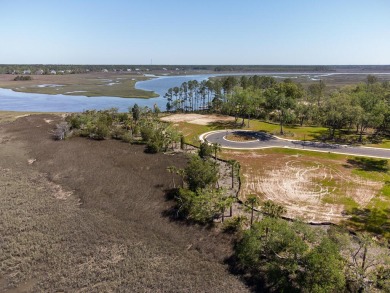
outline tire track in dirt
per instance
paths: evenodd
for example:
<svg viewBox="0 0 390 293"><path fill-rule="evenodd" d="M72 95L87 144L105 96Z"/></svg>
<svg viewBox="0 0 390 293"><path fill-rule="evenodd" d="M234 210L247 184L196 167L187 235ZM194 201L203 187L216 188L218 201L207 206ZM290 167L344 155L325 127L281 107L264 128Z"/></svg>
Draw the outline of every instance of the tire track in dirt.
<svg viewBox="0 0 390 293"><path fill-rule="evenodd" d="M313 222L328 221L337 222L345 218L343 205L338 203L340 198L338 197L350 197L362 207L366 206L377 193L381 187L382 183L364 179L352 174L347 170L344 172L318 160L313 161L308 158L296 157L292 159L292 156L280 156L272 160L272 168L267 164L260 168L260 171L250 167L245 168L243 184L241 194L243 195L252 193L259 194L262 199L267 200L271 200L280 204L287 208L287 212L286 216L294 218L302 218ZM333 201L337 203L328 203Z"/></svg>

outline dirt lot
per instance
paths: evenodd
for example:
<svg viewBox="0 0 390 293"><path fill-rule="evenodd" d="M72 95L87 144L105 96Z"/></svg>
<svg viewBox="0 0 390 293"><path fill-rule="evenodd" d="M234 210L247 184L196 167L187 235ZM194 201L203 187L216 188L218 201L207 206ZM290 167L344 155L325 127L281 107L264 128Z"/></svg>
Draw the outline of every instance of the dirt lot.
<svg viewBox="0 0 390 293"><path fill-rule="evenodd" d="M180 155L151 155L143 153L143 146L134 146L116 141L93 141L82 138L74 138L60 142L51 140L50 131L60 117L47 115L33 115L0 125L0 236L0 292L143 292L247 292L245 285L233 275L229 274L223 260L231 254L231 238L214 231L172 222L164 215L172 203L166 200L164 190L170 187L171 175L165 170L168 165L184 166L186 158Z"/></svg>
<svg viewBox="0 0 390 293"><path fill-rule="evenodd" d="M345 162L318 157L313 158L313 156L272 153L272 149L267 151L247 152L230 152L224 155L238 160L242 168L242 184L240 192L240 196L243 201L248 194L256 194L263 200L269 199L282 205L287 208L287 217L298 218L313 222L330 222L337 223L341 220L346 218L345 211L347 207L367 207L383 186L383 182L366 179L352 173L353 168Z"/></svg>
<svg viewBox="0 0 390 293"><path fill-rule="evenodd" d="M175 114L173 115L172 115L161 118L161 120L169 122L177 123L178 122L186 122L194 124L203 125L207 125L214 122L229 122L234 121L234 118L229 116L216 115L212 115L190 114Z"/></svg>

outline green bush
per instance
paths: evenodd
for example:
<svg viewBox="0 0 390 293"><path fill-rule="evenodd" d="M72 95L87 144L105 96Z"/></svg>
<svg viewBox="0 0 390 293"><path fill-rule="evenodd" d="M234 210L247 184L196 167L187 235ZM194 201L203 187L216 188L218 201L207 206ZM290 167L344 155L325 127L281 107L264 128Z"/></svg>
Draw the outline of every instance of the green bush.
<svg viewBox="0 0 390 293"><path fill-rule="evenodd" d="M161 151L161 145L157 144L159 143L155 141L149 141L147 144L146 152L151 153L157 153Z"/></svg>
<svg viewBox="0 0 390 293"><path fill-rule="evenodd" d="M122 140L123 141L127 143L129 143L133 142L133 140L132 136L129 132L125 132L122 136L121 138Z"/></svg>
<svg viewBox="0 0 390 293"><path fill-rule="evenodd" d="M16 76L14 79L14 81L25 81L32 80L32 77L30 76Z"/></svg>
<svg viewBox="0 0 390 293"><path fill-rule="evenodd" d="M140 131L141 135L143 141L147 142L151 139L154 134L153 128L149 125L144 125L146 126L141 127Z"/></svg>
<svg viewBox="0 0 390 293"><path fill-rule="evenodd" d="M125 136L126 130L121 127L115 126L117 127L113 127L113 129L111 131L111 137L114 139L123 139L124 134Z"/></svg>
<svg viewBox="0 0 390 293"><path fill-rule="evenodd" d="M223 228L222 228L224 232L234 234L232 233L236 233L242 231L244 225L247 221L248 220L245 216L241 215L242 216L234 216L233 218L226 220L225 221L223 224Z"/></svg>
<svg viewBox="0 0 390 293"><path fill-rule="evenodd" d="M198 155L202 158L206 158L211 156L213 151L212 147L206 142L202 142L204 143L201 143L199 148Z"/></svg>
<svg viewBox="0 0 390 293"><path fill-rule="evenodd" d="M106 124L99 122L98 122L96 126L92 128L89 134L89 137L96 140L103 140L104 138L109 136L110 131Z"/></svg>
<svg viewBox="0 0 390 293"><path fill-rule="evenodd" d="M180 189L177 197L177 201L179 206L179 210L187 219L203 224L211 223L213 219L220 215L222 207L225 203L224 199L226 198L223 193L223 190L209 188L205 189L194 191L196 192L186 189Z"/></svg>

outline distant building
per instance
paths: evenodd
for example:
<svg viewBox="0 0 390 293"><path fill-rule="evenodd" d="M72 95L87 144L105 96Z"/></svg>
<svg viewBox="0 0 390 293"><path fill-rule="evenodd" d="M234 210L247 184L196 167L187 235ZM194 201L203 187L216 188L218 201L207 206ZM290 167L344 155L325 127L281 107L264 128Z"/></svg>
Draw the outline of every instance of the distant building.
<svg viewBox="0 0 390 293"><path fill-rule="evenodd" d="M137 68L136 67L135 71L139 71L141 69Z"/></svg>
<svg viewBox="0 0 390 293"><path fill-rule="evenodd" d="M107 69L103 69L102 72L106 72L105 73L109 71Z"/></svg>
<svg viewBox="0 0 390 293"><path fill-rule="evenodd" d="M133 70L129 68L128 70L127 68L127 72L131 72Z"/></svg>
<svg viewBox="0 0 390 293"><path fill-rule="evenodd" d="M167 71L167 68L161 68L165 71Z"/></svg>
<svg viewBox="0 0 390 293"><path fill-rule="evenodd" d="M37 75L43 75L44 74L44 70L40 69L41 70L38 70L34 73Z"/></svg>
<svg viewBox="0 0 390 293"><path fill-rule="evenodd" d="M55 75L58 73L54 70L52 70L51 69L50 74Z"/></svg>
<svg viewBox="0 0 390 293"><path fill-rule="evenodd" d="M25 75L30 75L31 74L31 70L24 70L23 73Z"/></svg>

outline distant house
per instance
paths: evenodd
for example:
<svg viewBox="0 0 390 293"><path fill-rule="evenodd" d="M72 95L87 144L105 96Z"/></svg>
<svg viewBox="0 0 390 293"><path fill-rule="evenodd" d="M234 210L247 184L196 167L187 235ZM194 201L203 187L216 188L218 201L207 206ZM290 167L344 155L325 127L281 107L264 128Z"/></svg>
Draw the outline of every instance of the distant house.
<svg viewBox="0 0 390 293"><path fill-rule="evenodd" d="M64 74L66 72L62 70L61 70L57 72L59 73L57 74Z"/></svg>
<svg viewBox="0 0 390 293"><path fill-rule="evenodd" d="M161 68L165 71L167 71L167 68Z"/></svg>
<svg viewBox="0 0 390 293"><path fill-rule="evenodd" d="M72 70L66 70L66 73L72 73Z"/></svg>
<svg viewBox="0 0 390 293"><path fill-rule="evenodd" d="M30 75L31 74L31 70L24 70L23 73L25 75Z"/></svg>
<svg viewBox="0 0 390 293"><path fill-rule="evenodd" d="M89 72L91 70L87 69L86 68L85 72Z"/></svg>
<svg viewBox="0 0 390 293"><path fill-rule="evenodd" d="M50 73L50 74L55 75L57 74L55 70L51 70Z"/></svg>
<svg viewBox="0 0 390 293"><path fill-rule="evenodd" d="M127 68L127 72L131 72L133 70L129 68L128 70Z"/></svg>
<svg viewBox="0 0 390 293"><path fill-rule="evenodd" d="M137 68L136 67L135 71L139 71L141 69Z"/></svg>
<svg viewBox="0 0 390 293"><path fill-rule="evenodd" d="M107 69L103 69L102 72L106 72L105 73L109 71Z"/></svg>
<svg viewBox="0 0 390 293"><path fill-rule="evenodd" d="M38 70L34 73L37 75L43 75L44 74L44 70L40 69L41 70Z"/></svg>
<svg viewBox="0 0 390 293"><path fill-rule="evenodd" d="M177 68L174 70L178 71L181 69Z"/></svg>

